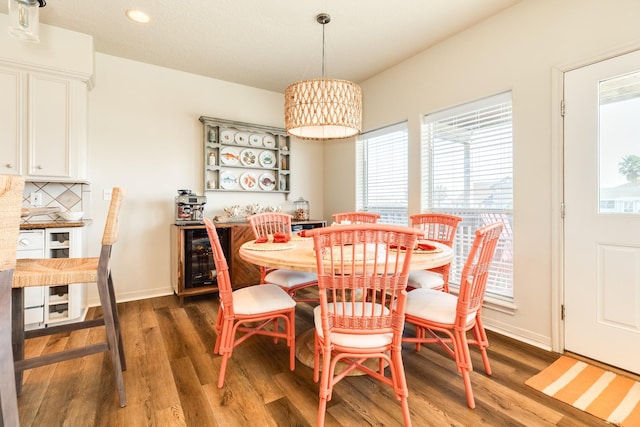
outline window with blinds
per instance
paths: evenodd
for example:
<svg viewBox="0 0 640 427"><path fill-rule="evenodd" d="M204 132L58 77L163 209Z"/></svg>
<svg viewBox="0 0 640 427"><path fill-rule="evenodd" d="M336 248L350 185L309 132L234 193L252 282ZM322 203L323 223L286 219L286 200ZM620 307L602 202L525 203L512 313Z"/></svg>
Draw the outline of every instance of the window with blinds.
<svg viewBox="0 0 640 427"><path fill-rule="evenodd" d="M408 225L408 139L407 122L398 124L362 134L356 142L356 193L357 199L356 208L361 211L375 212L381 215L379 222L387 224Z"/></svg>
<svg viewBox="0 0 640 427"><path fill-rule="evenodd" d="M487 294L510 300L513 296L513 273L512 256L513 252L512 213L513 201L512 110L511 93L509 92L424 116L422 132L422 211L446 213L464 217L458 229L454 246L455 256L451 266L450 284L454 286L459 283L466 256L473 242L475 230L489 223L500 221L505 224L494 259L487 287Z"/></svg>

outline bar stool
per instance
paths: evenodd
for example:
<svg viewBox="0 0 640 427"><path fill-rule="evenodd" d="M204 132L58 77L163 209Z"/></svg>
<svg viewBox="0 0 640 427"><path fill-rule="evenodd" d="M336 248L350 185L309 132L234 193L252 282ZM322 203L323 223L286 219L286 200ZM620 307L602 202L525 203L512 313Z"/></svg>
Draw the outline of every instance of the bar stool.
<svg viewBox="0 0 640 427"><path fill-rule="evenodd" d="M1 425L8 427L18 426L19 422L13 356L11 350L11 287L16 260L16 252L19 233L20 213L24 183L24 179L18 176L0 175L0 383Z"/></svg>
<svg viewBox="0 0 640 427"><path fill-rule="evenodd" d="M110 265L111 250L118 237L118 215L125 192L119 188L113 188L111 201L105 225L100 256L91 258L69 258L23 259L17 260L13 280L13 321L12 334L13 338L16 388L19 396L22 386L22 374L24 370L98 353L110 351L119 399L121 408L126 405L126 399L122 371L126 369L124 352ZM82 321L68 324L27 331L24 330L24 312L23 291L26 286L61 286L75 283L97 283L98 291L103 314L102 318ZM107 341L27 359L24 359L24 343L25 339L51 335L89 328L105 326Z"/></svg>

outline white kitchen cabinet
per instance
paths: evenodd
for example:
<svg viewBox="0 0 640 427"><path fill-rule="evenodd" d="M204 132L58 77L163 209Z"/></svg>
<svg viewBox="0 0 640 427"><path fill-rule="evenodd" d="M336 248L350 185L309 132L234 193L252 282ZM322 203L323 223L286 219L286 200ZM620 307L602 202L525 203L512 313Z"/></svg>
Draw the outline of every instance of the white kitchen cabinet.
<svg viewBox="0 0 640 427"><path fill-rule="evenodd" d="M0 110L0 173L7 174L17 175L21 174L21 153L24 146L23 140L23 133L24 127L22 122L24 114L23 107L23 80L24 74L18 71L0 68Z"/></svg>
<svg viewBox="0 0 640 427"><path fill-rule="evenodd" d="M24 289L25 323L25 329L31 329L52 325L58 323L77 321L83 319L86 313L86 284L70 284L63 286L39 287L28 287ZM70 228L52 228L21 231L19 236L17 258L59 258L78 257L82 256L81 228L72 227Z"/></svg>
<svg viewBox="0 0 640 427"><path fill-rule="evenodd" d="M65 181L70 180L86 179L87 96L87 84L79 80L58 75L0 67L0 90L3 95L0 103L0 173L23 175L28 179Z"/></svg>
<svg viewBox="0 0 640 427"><path fill-rule="evenodd" d="M24 323L32 328L39 326L44 324L44 287L28 287L24 289ZM21 231L19 235L17 253L16 257L19 259L30 258L44 258L45 254L44 249L44 242L45 240L43 228L36 230Z"/></svg>

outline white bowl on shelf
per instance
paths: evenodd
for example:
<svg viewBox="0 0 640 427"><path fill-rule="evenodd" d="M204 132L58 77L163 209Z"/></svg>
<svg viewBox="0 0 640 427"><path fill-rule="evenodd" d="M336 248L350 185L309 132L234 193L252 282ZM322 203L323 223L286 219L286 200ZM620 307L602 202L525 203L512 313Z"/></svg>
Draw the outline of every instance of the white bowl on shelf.
<svg viewBox="0 0 640 427"><path fill-rule="evenodd" d="M84 212L80 211L82 212L61 212L57 213L57 215L67 221L77 221L83 218Z"/></svg>

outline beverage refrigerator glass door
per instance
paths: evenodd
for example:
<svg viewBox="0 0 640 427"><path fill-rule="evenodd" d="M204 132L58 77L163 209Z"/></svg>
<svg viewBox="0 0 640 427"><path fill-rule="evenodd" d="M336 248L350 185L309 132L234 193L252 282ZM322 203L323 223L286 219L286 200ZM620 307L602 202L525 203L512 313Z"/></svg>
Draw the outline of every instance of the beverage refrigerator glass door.
<svg viewBox="0 0 640 427"><path fill-rule="evenodd" d="M212 256L210 243L205 228L189 229L184 230L185 258L185 275L184 288L186 289L204 286L209 286L217 284L215 267ZM229 228L219 228L218 232L224 252L228 252L229 244Z"/></svg>

